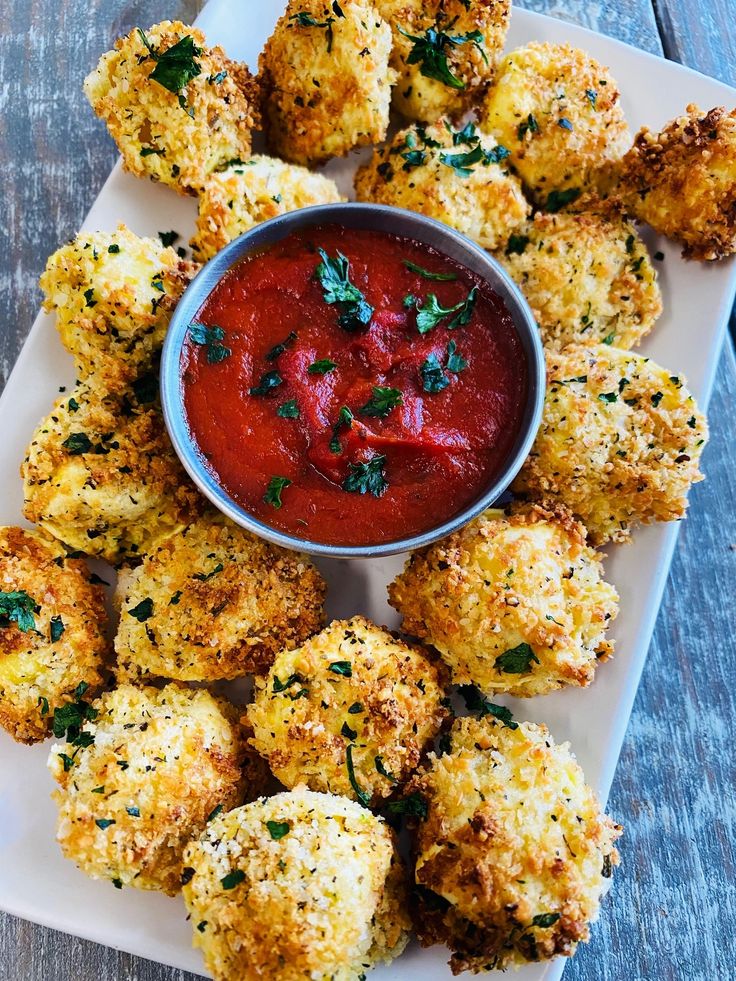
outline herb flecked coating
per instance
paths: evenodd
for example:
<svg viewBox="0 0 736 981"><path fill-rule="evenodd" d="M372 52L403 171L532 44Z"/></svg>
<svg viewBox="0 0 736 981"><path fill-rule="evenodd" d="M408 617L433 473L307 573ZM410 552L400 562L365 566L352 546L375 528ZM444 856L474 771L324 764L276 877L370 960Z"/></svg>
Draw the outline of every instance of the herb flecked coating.
<svg viewBox="0 0 736 981"><path fill-rule="evenodd" d="M298 788L236 809L213 820L199 840L191 842L183 861L194 873L183 890L192 925L195 945L202 949L206 965L216 981L260 981L265 978L296 981L306 978L329 978L333 981L358 981L379 962L389 962L403 951L409 937L405 877L392 832L383 821L351 800Z"/></svg>
<svg viewBox="0 0 736 981"><path fill-rule="evenodd" d="M415 893L414 924L423 946L445 942L452 952L450 963L453 973L502 969L559 955L572 956L579 941L586 941L619 855L613 845L623 830L603 813L567 743L556 745L545 726L522 722L514 729L494 719L458 719L451 730L448 752L432 760L410 786L426 803L426 819L414 821Z"/></svg>

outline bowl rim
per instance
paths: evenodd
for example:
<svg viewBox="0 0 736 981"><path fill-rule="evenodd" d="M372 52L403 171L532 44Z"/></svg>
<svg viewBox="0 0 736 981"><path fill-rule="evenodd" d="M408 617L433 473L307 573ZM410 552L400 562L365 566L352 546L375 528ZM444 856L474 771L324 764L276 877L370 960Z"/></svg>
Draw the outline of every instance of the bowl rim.
<svg viewBox="0 0 736 981"><path fill-rule="evenodd" d="M163 347L160 371L160 392L164 421L176 454L198 489L216 508L241 527L274 544L303 553L334 558L376 558L420 549L458 530L494 504L510 486L530 452L541 421L545 390L545 360L540 334L534 317L520 290L498 260L464 234L432 218L413 211L371 203L343 202L294 210L257 224L229 243L202 267L182 294L172 315ZM188 427L182 394L180 362L186 331L205 301L230 268L249 254L269 248L292 232L308 227L333 224L348 228L380 231L413 239L466 266L501 296L510 312L527 360L527 398L517 439L501 469L478 498L449 519L425 531L390 542L358 546L325 544L282 531L256 518L227 494L203 461Z"/></svg>

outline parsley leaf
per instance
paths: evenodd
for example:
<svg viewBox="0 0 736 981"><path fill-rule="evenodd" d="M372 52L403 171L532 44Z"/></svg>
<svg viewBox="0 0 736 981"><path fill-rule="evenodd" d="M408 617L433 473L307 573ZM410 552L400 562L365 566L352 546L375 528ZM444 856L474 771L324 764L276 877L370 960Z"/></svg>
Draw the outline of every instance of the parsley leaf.
<svg viewBox="0 0 736 981"><path fill-rule="evenodd" d="M417 308L416 324L420 333L424 334L435 328L445 317L455 314L447 326L449 330L468 324L472 316L477 298L478 292L477 287L473 287L465 300L452 307L446 308L442 307L435 294L429 294L422 306Z"/></svg>
<svg viewBox="0 0 736 981"><path fill-rule="evenodd" d="M15 622L19 630L25 633L35 629L35 620L33 614L39 612L40 608L34 599L26 591L20 591L0 592L0 627L7 627L11 622Z"/></svg>
<svg viewBox="0 0 736 981"><path fill-rule="evenodd" d="M357 732L350 727L347 722L343 722L341 730L341 735L349 741L354 742L357 737Z"/></svg>
<svg viewBox="0 0 736 981"><path fill-rule="evenodd" d="M297 338L298 334L294 331L291 331L283 341L277 344L269 350L265 356L265 360L272 362L276 360Z"/></svg>
<svg viewBox="0 0 736 981"><path fill-rule="evenodd" d="M292 484L291 479L281 476L273 476L270 480L263 499L265 503L270 504L277 510L282 507L282 502L281 495L283 490Z"/></svg>
<svg viewBox="0 0 736 981"><path fill-rule="evenodd" d="M414 43L406 60L408 64L418 64L422 75L440 82L454 89L463 90L467 87L463 81L453 74L448 62L447 53L449 49L471 42L487 62L487 58L482 46L484 39L482 34L477 30L463 34L452 35L440 29L437 25L426 30L423 36L413 35L399 27L399 33Z"/></svg>
<svg viewBox="0 0 736 981"><path fill-rule="evenodd" d="M134 607L127 610L127 612L139 622L144 622L150 618L153 614L153 600L150 598L145 598Z"/></svg>
<svg viewBox="0 0 736 981"><path fill-rule="evenodd" d="M569 188L561 190L552 190L548 194L545 206L545 210L552 213L556 213L568 204L574 202L580 195L582 191L578 188Z"/></svg>
<svg viewBox="0 0 736 981"><path fill-rule="evenodd" d="M180 234L173 230L166 232L159 231L158 236L161 242L164 247L170 247L180 238Z"/></svg>
<svg viewBox="0 0 736 981"><path fill-rule="evenodd" d="M50 640L52 644L57 642L61 637L65 630L65 625L60 615L52 617L50 621Z"/></svg>
<svg viewBox="0 0 736 981"><path fill-rule="evenodd" d="M409 270L428 280L441 281L456 281L457 275L453 273L439 273L430 271L416 264L409 260L403 260L403 265Z"/></svg>
<svg viewBox="0 0 736 981"><path fill-rule="evenodd" d="M300 674L296 673L291 675L282 683L276 675L274 678L272 691L275 693L281 693L287 690L295 684L300 683L304 680Z"/></svg>
<svg viewBox="0 0 736 981"><path fill-rule="evenodd" d="M330 663L328 670L334 673L348 678L352 677L352 663L349 661L338 661Z"/></svg>
<svg viewBox="0 0 736 981"><path fill-rule="evenodd" d="M507 256L514 254L523 254L530 240L529 236L516 234L510 234L505 252Z"/></svg>
<svg viewBox="0 0 736 981"><path fill-rule="evenodd" d="M398 781L386 768L380 755L375 757L375 766L378 773L388 779L391 783L396 784Z"/></svg>
<svg viewBox="0 0 736 981"><path fill-rule="evenodd" d="M420 371L422 379L422 384L424 391L432 394L436 394L440 392L450 385L450 380L445 374L438 358L433 352L427 358L420 367Z"/></svg>
<svg viewBox="0 0 736 981"><path fill-rule="evenodd" d="M287 835L290 830L290 823L287 821L282 822L270 820L266 821L266 826L272 839L278 841Z"/></svg>
<svg viewBox="0 0 736 981"><path fill-rule="evenodd" d="M96 819L95 823L100 830L105 830L117 822L113 819Z"/></svg>
<svg viewBox="0 0 736 981"><path fill-rule="evenodd" d="M74 691L74 700L56 708L53 715L52 724L53 735L58 739L63 739L72 746L76 747L75 756L79 749L91 745L94 741L94 737L91 733L82 731L82 727L85 721L93 721L97 718L98 712L83 697L89 687L85 682L81 682ZM74 757L66 757L62 754L65 772L74 764Z"/></svg>
<svg viewBox="0 0 736 981"><path fill-rule="evenodd" d="M185 35L174 45L162 52L155 49L143 31L139 28L139 34L149 53L156 63L154 69L148 77L157 82L169 91L179 96L179 104L192 115L181 93L189 82L201 74L201 67L195 59L202 54L202 49L196 45L191 35Z"/></svg>
<svg viewBox="0 0 736 981"><path fill-rule="evenodd" d="M466 369L468 365L467 360L458 352L456 342L452 339L447 346L447 361L446 366L447 370L457 374Z"/></svg>
<svg viewBox="0 0 736 981"><path fill-rule="evenodd" d="M388 487L383 470L386 459L385 455L376 455L366 462L348 464L350 472L342 484L343 489L351 493L365 494L369 493L376 497L381 497Z"/></svg>
<svg viewBox="0 0 736 981"><path fill-rule="evenodd" d="M295 419L300 417L300 410L295 400L289 400L279 405L276 411L277 416L290 419Z"/></svg>
<svg viewBox="0 0 736 981"><path fill-rule="evenodd" d="M339 439L339 434L343 428L351 428L354 417L352 412L347 406L343 406L340 410L336 424L333 426L332 437L329 446L332 453L339 454L342 452L342 445Z"/></svg>
<svg viewBox="0 0 736 981"><path fill-rule="evenodd" d="M239 869L235 869L230 872L220 879L220 883L223 889L227 890L231 890L244 881L245 877L245 873Z"/></svg>
<svg viewBox="0 0 736 981"><path fill-rule="evenodd" d="M337 304L339 310L338 323L345 331L352 332L368 326L374 313L374 308L367 302L363 293L349 280L349 260L338 251L336 259L331 259L323 249L318 249L322 260L314 273L322 286L325 302L331 305Z"/></svg>
<svg viewBox="0 0 736 981"><path fill-rule="evenodd" d="M62 442L62 446L67 449L70 455L81 455L89 452L92 448L92 442L87 434L81 433L73 433Z"/></svg>
<svg viewBox="0 0 736 981"><path fill-rule="evenodd" d="M388 804L386 809L390 814L417 817L422 820L426 820L428 813L428 802L421 794L414 792L402 800L394 801Z"/></svg>
<svg viewBox="0 0 736 981"><path fill-rule="evenodd" d="M206 348L207 362L211 364L219 363L231 355L232 351L221 343L225 337L225 332L223 328L216 325L208 326L193 321L189 326L188 331L193 342Z"/></svg>
<svg viewBox="0 0 736 981"><path fill-rule="evenodd" d="M592 108L596 110L597 96L597 91L590 89L586 89L585 94Z"/></svg>
<svg viewBox="0 0 736 981"><path fill-rule="evenodd" d="M357 799L362 806L368 808L371 800L371 795L362 789L358 783L355 774L352 752L353 750L353 745L351 742L346 749L346 756L348 775L350 783L356 795Z"/></svg>
<svg viewBox="0 0 736 981"><path fill-rule="evenodd" d="M467 177L471 175L476 164L481 163L484 167L492 163L499 163L510 155L507 148L499 144L490 150L486 150L478 143L474 148L466 152L458 153L441 152L439 156L441 163L453 169L458 176Z"/></svg>
<svg viewBox="0 0 736 981"><path fill-rule="evenodd" d="M224 567L220 561L210 573L194 573L191 578L202 582L206 582L222 571Z"/></svg>
<svg viewBox="0 0 736 981"><path fill-rule="evenodd" d="M334 370L338 366L335 362L328 358L324 358L316 361L309 365L307 370L309 374L324 375Z"/></svg>
<svg viewBox="0 0 736 981"><path fill-rule="evenodd" d="M256 396L264 396L277 387L283 384L283 379L277 371L271 371L262 375L257 385L249 389L249 394Z"/></svg>
<svg viewBox="0 0 736 981"><path fill-rule="evenodd" d="M517 647L510 649L498 656L495 660L495 667L505 673L516 674L522 674L530 671L532 662L539 664L539 660L528 643L521 643Z"/></svg>
<svg viewBox="0 0 736 981"><path fill-rule="evenodd" d="M335 23L335 18L328 15L324 22L317 21L309 12L300 11L295 14L290 16L289 20L294 20L302 27L314 27L321 28L326 30L327 52L331 54L334 37L332 25ZM341 11L338 16L344 16ZM333 10L335 9L335 5L333 5Z"/></svg>
<svg viewBox="0 0 736 981"><path fill-rule="evenodd" d="M401 390L395 388L378 386L374 386L372 392L372 396L366 404L359 410L361 414L373 417L384 418L395 408L403 404L402 401L403 398Z"/></svg>
<svg viewBox="0 0 736 981"><path fill-rule="evenodd" d="M544 914L538 914L533 917L531 925L535 927L547 928L550 927L560 919L560 913L546 913Z"/></svg>
<svg viewBox="0 0 736 981"><path fill-rule="evenodd" d="M477 687L473 685L463 685L458 688L458 692L463 698L469 711L479 711L479 719L490 715L501 722L508 728L514 730L518 728L518 723L514 722L512 712L507 708L488 701Z"/></svg>
<svg viewBox="0 0 736 981"><path fill-rule="evenodd" d="M530 113L527 117L527 119L518 126L517 133L519 141L523 140L527 133L533 134L539 132L539 125L534 115Z"/></svg>

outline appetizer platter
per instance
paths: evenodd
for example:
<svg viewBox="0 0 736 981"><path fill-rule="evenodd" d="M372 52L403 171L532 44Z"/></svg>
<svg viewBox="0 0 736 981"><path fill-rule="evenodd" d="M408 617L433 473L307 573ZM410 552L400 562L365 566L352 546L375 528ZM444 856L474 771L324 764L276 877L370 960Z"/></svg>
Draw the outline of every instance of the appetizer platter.
<svg viewBox="0 0 736 981"><path fill-rule="evenodd" d="M603 812L691 484L700 479L711 383L736 285L736 91L591 32L498 3L288 0L244 6L211 0L196 24L140 25L90 68L84 91L123 155L77 236L50 257L41 281L45 304L2 396L4 488L0 547L0 907L19 916L212 978L444 978L516 967L521 981L559 978L615 883L620 820Z"/></svg>

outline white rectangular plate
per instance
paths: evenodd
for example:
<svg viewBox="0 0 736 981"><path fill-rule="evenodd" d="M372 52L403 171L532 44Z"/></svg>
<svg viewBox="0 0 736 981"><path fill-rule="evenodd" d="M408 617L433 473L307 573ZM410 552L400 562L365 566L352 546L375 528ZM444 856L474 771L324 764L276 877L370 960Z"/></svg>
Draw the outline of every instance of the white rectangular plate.
<svg viewBox="0 0 736 981"><path fill-rule="evenodd" d="M0 908L23 918L185 970L202 973L200 954L191 949L191 935L181 900L133 890L116 891L108 883L91 881L62 857L54 839L55 810L49 798L53 783L45 767L48 745L22 748L0 733ZM616 658L600 668L596 682L588 690L573 690L512 704L517 717L546 722L557 740L570 740L589 780L605 801L609 790L664 587L677 533L676 524L638 530L633 544L611 549L606 572L621 594L621 613L615 624ZM736 286L736 266L733 261L709 265L683 262L676 247L648 233L650 248L664 252L666 261L658 264L666 311L643 351L678 374L684 372L701 404L706 405ZM713 80L610 39L556 20L515 8L507 47L511 48L530 41L571 42L610 66L623 91L623 104L633 132L642 124L658 127L694 100L704 107L736 104L736 91ZM73 383L71 359L62 349L51 317L42 314L37 318L0 401L0 472L5 474L0 512L0 523L11 524L21 521L22 493L17 471L34 426L47 413L61 386ZM118 164L87 217L84 228L108 230L122 220L140 235L175 228L187 238L193 229L195 205L165 188L125 175ZM387 604L385 586L402 564L400 558L378 561L320 563L331 585L330 614L339 616L362 612L379 623L396 624L396 616ZM283 7L279 0L235 4L230 0L211 0L198 21L210 41L221 43L231 57L245 61L255 70L260 49ZM443 948L422 951L414 944L399 961L374 973L375 980L440 981L451 977ZM560 958L551 964L526 967L514 976L521 981L558 981L566 962ZM348 194L359 153L327 168Z"/></svg>

